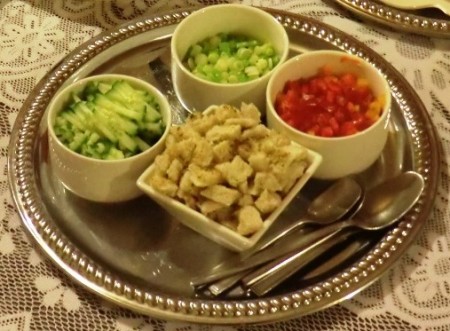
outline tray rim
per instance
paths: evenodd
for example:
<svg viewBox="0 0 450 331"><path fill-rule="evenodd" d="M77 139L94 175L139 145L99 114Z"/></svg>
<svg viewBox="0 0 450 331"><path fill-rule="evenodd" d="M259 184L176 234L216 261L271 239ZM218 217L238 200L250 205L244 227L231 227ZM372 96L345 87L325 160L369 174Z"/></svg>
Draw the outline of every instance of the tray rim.
<svg viewBox="0 0 450 331"><path fill-rule="evenodd" d="M47 221L48 215L44 206L39 205L39 190L34 180L33 164L30 150L33 151L33 137L45 112L45 103L65 80L70 71L75 72L79 65L86 62L115 43L134 35L176 23L200 7L192 7L146 17L128 22L114 29L104 32L81 45L65 57L60 64L40 80L19 111L12 131L8 154L8 176L11 194L25 228L41 249L58 267L84 288L104 298L130 310L163 319L197 323L222 324L234 324L272 322L309 314L327 308L353 296L376 281L403 253L421 230L432 208L437 189L441 155L441 149L436 130L421 100L403 76L380 56L352 37L328 25L301 15L263 7L287 27L325 40L344 51L356 54L369 60L391 73L400 85L406 87L405 91L392 90L400 104L405 94L419 106L415 114L403 114L412 118L416 116L424 117L426 121L417 123L410 130L417 135L427 133L427 144L434 148L427 149L429 159L424 162L417 160L417 169L425 178L425 190L415 208L408 213L395 229L389 232L369 254L334 278L314 286L287 294L258 299L228 300L214 300L176 297L159 293L146 292L119 278L98 266L81 252ZM423 144L422 137L415 136L416 140ZM420 222L415 227L411 222Z"/></svg>
<svg viewBox="0 0 450 331"><path fill-rule="evenodd" d="M370 0L333 0L338 4L365 19L399 30L428 36L442 38L450 38L450 20L435 19L419 15L379 2Z"/></svg>

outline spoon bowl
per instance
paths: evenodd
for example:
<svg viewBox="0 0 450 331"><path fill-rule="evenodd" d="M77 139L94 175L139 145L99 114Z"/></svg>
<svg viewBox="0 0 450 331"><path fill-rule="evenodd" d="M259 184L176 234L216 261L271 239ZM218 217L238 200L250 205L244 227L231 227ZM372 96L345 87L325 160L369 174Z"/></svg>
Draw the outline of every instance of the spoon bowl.
<svg viewBox="0 0 450 331"><path fill-rule="evenodd" d="M355 217L345 221L346 226L355 226L365 230L377 230L382 229L391 225L399 219L417 202L424 187L424 181L422 176L415 172L407 172L388 180L381 185L375 188L366 196L362 206Z"/></svg>

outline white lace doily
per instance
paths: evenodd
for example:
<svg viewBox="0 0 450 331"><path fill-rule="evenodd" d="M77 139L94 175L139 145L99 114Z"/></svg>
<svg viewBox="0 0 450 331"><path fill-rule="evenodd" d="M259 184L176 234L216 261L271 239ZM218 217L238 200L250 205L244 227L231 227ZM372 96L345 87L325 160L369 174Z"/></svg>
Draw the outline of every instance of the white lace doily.
<svg viewBox="0 0 450 331"><path fill-rule="evenodd" d="M25 235L8 189L7 176L7 150L11 131L17 112L32 89L51 67L77 46L104 30L142 15L202 4L211 4L213 1L95 0L62 0L10 1L2 0L0 4L0 138L2 172L0 176L1 217L0 224L0 330L125 330L158 331L311 330L450 330L450 229L448 160L450 153L450 39L438 39L398 32L390 28L367 24L332 1L306 0L264 1L242 1L247 4L276 8L313 17L356 37L382 55L402 73L417 92L429 111L442 141L443 153L441 178L434 209L420 236L400 261L376 283L350 300L321 312L301 318L271 324L248 326L212 326L162 321L134 313L103 301L75 284L49 261L43 258Z"/></svg>

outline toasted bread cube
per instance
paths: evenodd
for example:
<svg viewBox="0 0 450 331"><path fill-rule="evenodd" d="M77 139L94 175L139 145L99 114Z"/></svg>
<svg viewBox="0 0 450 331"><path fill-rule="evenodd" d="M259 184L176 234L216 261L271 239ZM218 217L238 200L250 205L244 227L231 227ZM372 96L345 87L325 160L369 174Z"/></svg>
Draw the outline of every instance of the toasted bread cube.
<svg viewBox="0 0 450 331"><path fill-rule="evenodd" d="M205 137L208 141L213 142L217 142L225 140L236 140L240 137L241 133L241 127L238 125L217 125L213 127L206 133Z"/></svg>
<svg viewBox="0 0 450 331"><path fill-rule="evenodd" d="M247 194L249 191L249 186L248 181L243 181L245 182L241 182L237 187L239 191L243 194Z"/></svg>
<svg viewBox="0 0 450 331"><path fill-rule="evenodd" d="M234 151L234 145L233 141L229 140L225 140L218 143L213 146L214 160L217 163L221 163L229 161L231 161L234 156L235 152Z"/></svg>
<svg viewBox="0 0 450 331"><path fill-rule="evenodd" d="M240 108L241 110L241 116L248 118L250 118L258 122L258 124L261 120L261 114L257 107L253 104L252 103L248 104L246 103L242 103Z"/></svg>
<svg viewBox="0 0 450 331"><path fill-rule="evenodd" d="M272 165L272 172L279 180L282 187L282 192L287 192L293 185L304 173L308 165L307 158L307 153L306 149L301 146L297 145L289 144L278 149L276 153L274 153L274 161Z"/></svg>
<svg viewBox="0 0 450 331"><path fill-rule="evenodd" d="M191 159L195 146L195 142L191 137L190 139L182 140L173 145L169 147L167 147L166 151L171 158L177 158L185 164L189 163Z"/></svg>
<svg viewBox="0 0 450 331"><path fill-rule="evenodd" d="M248 129L254 127L259 124L259 121L256 120L251 118L239 117L241 118L230 118L225 121L225 125L238 125L243 128L246 129Z"/></svg>
<svg viewBox="0 0 450 331"><path fill-rule="evenodd" d="M226 208L219 209L213 212L209 215L210 218L224 226L234 231L237 231L238 222L236 218L235 216L234 218L234 210L236 210L232 207L224 207Z"/></svg>
<svg viewBox="0 0 450 331"><path fill-rule="evenodd" d="M230 105L228 105L224 104L219 106L214 109L213 114L213 115L216 119L218 124L224 124L227 119L237 117L238 113L238 109Z"/></svg>
<svg viewBox="0 0 450 331"><path fill-rule="evenodd" d="M172 160L172 161L167 169L167 177L172 181L176 183L178 183L178 182L181 177L183 168L184 168L183 163L178 159L176 158Z"/></svg>
<svg viewBox="0 0 450 331"><path fill-rule="evenodd" d="M186 120L187 125L189 125L203 137L206 133L208 131L214 126L217 124L217 120L212 116L205 116L202 114L194 114Z"/></svg>
<svg viewBox="0 0 450 331"><path fill-rule="evenodd" d="M253 173L253 169L238 155L233 158L232 162L223 163L216 165L216 169L220 171L225 179L231 187L236 187L240 184L246 181Z"/></svg>
<svg viewBox="0 0 450 331"><path fill-rule="evenodd" d="M227 206L225 206L225 205L212 200L207 199L200 202L198 202L198 206L201 213L207 216L213 212L217 211Z"/></svg>
<svg viewBox="0 0 450 331"><path fill-rule="evenodd" d="M179 182L179 186L180 190L187 192L191 192L194 191L194 184L193 184L191 179L191 175L189 171L185 171L187 172L184 172Z"/></svg>
<svg viewBox="0 0 450 331"><path fill-rule="evenodd" d="M200 166L205 167L209 166L212 162L214 157L214 155L212 146L206 139L200 138L199 139L195 141L195 146L192 157L191 162Z"/></svg>
<svg viewBox="0 0 450 331"><path fill-rule="evenodd" d="M273 173L269 172L258 172L255 176L253 185L250 190L251 195L259 195L265 190L269 190L267 191L274 192L281 191L282 187L278 179Z"/></svg>
<svg viewBox="0 0 450 331"><path fill-rule="evenodd" d="M197 209L197 201L196 194L195 196L192 192L184 191L180 189L179 189L176 196L189 207L195 210Z"/></svg>
<svg viewBox="0 0 450 331"><path fill-rule="evenodd" d="M188 167L188 171L190 174L190 179L193 184L198 187L206 187L222 183L224 179L220 171L216 169L211 169L203 168L195 164L191 163Z"/></svg>
<svg viewBox="0 0 450 331"><path fill-rule="evenodd" d="M250 157L253 154L258 151L259 151L259 145L257 142L249 140L245 140L247 141L241 141L241 142L237 147L237 153L242 159L247 161Z"/></svg>
<svg viewBox="0 0 450 331"><path fill-rule="evenodd" d="M252 234L256 232L261 229L263 225L263 221L259 212L254 206L245 206L238 210L238 223L237 232L242 235L247 236Z"/></svg>
<svg viewBox="0 0 450 331"><path fill-rule="evenodd" d="M247 129L242 132L241 140L256 139L261 139L267 137L270 133L270 129L269 129L265 126L262 124L258 124L258 125L251 128Z"/></svg>
<svg viewBox="0 0 450 331"><path fill-rule="evenodd" d="M270 213L276 209L281 203L282 200L279 194L265 190L264 190L255 202L255 205L257 209L262 213L260 214L266 214Z"/></svg>
<svg viewBox="0 0 450 331"><path fill-rule="evenodd" d="M239 200L238 201L238 205L242 207L245 206L249 205L253 205L254 203L253 197L249 194L243 194Z"/></svg>
<svg viewBox="0 0 450 331"><path fill-rule="evenodd" d="M307 161L296 161L291 163L289 167L283 169L286 170L283 175L278 171L277 167L274 167L274 173L279 179L283 192L288 192L297 181L305 172L308 166Z"/></svg>
<svg viewBox="0 0 450 331"><path fill-rule="evenodd" d="M227 206L230 206L236 201L240 198L241 194L239 191L232 189L226 187L222 185L212 185L201 191L200 194L204 197Z"/></svg>
<svg viewBox="0 0 450 331"><path fill-rule="evenodd" d="M270 164L270 158L263 152L258 151L250 155L248 159L248 162L255 172L264 172L269 170Z"/></svg>
<svg viewBox="0 0 450 331"><path fill-rule="evenodd" d="M166 195L170 197L175 197L178 189L178 187L175 183L170 180L166 178L156 174L157 175L150 176L147 181L147 183L153 187L153 188L161 193Z"/></svg>
<svg viewBox="0 0 450 331"><path fill-rule="evenodd" d="M154 161L155 168L156 168L164 173L166 172L169 167L171 163L171 159L169 155L165 153L164 153L157 155Z"/></svg>

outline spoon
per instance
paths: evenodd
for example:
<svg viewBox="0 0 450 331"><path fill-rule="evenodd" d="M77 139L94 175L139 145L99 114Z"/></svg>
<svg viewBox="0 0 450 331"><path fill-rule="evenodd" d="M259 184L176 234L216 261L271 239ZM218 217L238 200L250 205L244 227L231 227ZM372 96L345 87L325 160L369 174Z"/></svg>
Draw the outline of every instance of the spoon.
<svg viewBox="0 0 450 331"><path fill-rule="evenodd" d="M339 180L332 185L324 192L313 200L308 210L308 214L311 218L303 218L289 226L280 230L272 238L272 234L268 237L262 237L263 243L256 248L234 256L230 259L213 268L209 274L198 277L191 280L191 286L200 287L207 284L262 264L281 256L296 249L309 245L317 239L320 234L315 231L298 234L303 238L299 240L282 242L274 249L261 251L261 247L265 248L272 244L279 239L287 236L295 230L301 231L301 225L308 222L313 219L322 224L327 224L341 218L359 201L362 194L362 190L358 183L353 179L347 177Z"/></svg>
<svg viewBox="0 0 450 331"><path fill-rule="evenodd" d="M268 247L274 243L279 239L296 230L305 224L312 223L320 225L324 225L332 223L340 219L350 211L360 199L362 194L362 188L355 180L349 177L344 177L335 182L311 202L306 212L305 217L301 218L285 227L274 231L267 232L265 236L258 241L252 248L241 253L241 259L245 259L259 251Z"/></svg>
<svg viewBox="0 0 450 331"><path fill-rule="evenodd" d="M413 172L406 172L386 181L367 192L363 204L355 217L342 221L331 224L323 228L328 233L325 240L319 240L308 247L281 257L260 268L246 276L241 280L243 285L259 296L263 295L267 293L293 274L302 266L318 255L310 253L321 245L326 245L326 241L331 239L337 235L344 229L348 227L355 227L366 230L379 230L388 227L397 221L406 214L411 207L417 202L424 188L424 182L423 178L420 174Z"/></svg>

